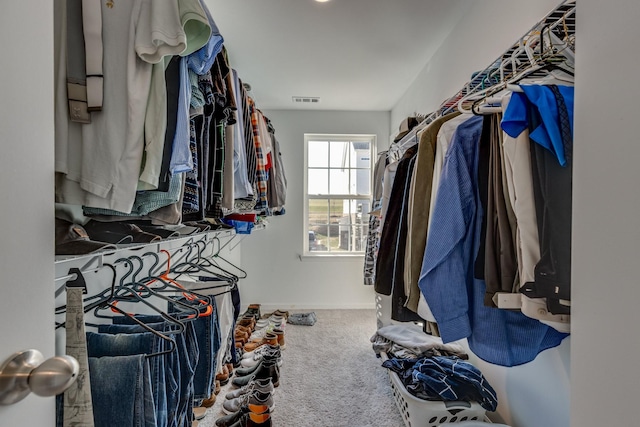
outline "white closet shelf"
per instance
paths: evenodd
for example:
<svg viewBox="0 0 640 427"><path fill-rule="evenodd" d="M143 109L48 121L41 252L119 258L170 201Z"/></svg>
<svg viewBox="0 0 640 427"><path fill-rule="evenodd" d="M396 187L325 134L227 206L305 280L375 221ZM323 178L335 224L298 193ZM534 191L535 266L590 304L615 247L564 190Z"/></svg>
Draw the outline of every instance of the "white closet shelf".
<svg viewBox="0 0 640 427"><path fill-rule="evenodd" d="M231 229L204 232L192 235L175 237L152 243L142 243L119 245L117 249L105 250L83 255L73 256L64 255L55 257L56 278L56 282L63 280L69 280L68 270L72 267L78 267L82 272L92 269L100 269L104 264L106 259L113 259L130 255L139 251L142 253L149 252L160 253L160 251L165 250L174 252L181 247L187 247L190 243L201 242L208 242L217 239L228 238L232 238L236 236L235 230Z"/></svg>

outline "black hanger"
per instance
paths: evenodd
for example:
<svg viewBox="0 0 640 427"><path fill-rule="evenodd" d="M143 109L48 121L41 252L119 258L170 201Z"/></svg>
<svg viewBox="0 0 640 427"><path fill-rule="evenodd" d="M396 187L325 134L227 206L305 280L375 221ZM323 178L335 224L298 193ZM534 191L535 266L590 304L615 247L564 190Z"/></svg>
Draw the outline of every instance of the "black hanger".
<svg viewBox="0 0 640 427"><path fill-rule="evenodd" d="M238 280L238 277L223 269L216 265L206 266L202 263L197 263L190 260L186 260L175 265L171 268L171 272L176 274L179 276L183 274L192 274L200 272L205 272L220 280L229 282ZM214 268L219 271L210 270ZM190 252L192 252L192 248L190 248Z"/></svg>
<svg viewBox="0 0 640 427"><path fill-rule="evenodd" d="M183 308L186 311L190 311L193 313L185 319L180 320L189 320L198 317L212 314L211 299L203 295L197 295L182 287L175 284L161 276L154 277L150 276L142 280L134 279L130 285L137 287L136 291L143 289L156 296L169 302L175 303L179 308ZM163 291L173 293L178 292L182 292L185 298L188 303L169 297L159 294ZM158 288L153 288L148 285L155 281L160 281L163 285ZM132 256L130 260L134 259L138 261L143 265L142 257ZM199 311L202 309L206 310L203 312ZM138 269L137 273L142 269Z"/></svg>
<svg viewBox="0 0 640 427"><path fill-rule="evenodd" d="M211 255L211 258L215 260L220 260L233 268L241 273L241 275L233 275L239 279L245 279L248 275L246 271L228 260L220 255L221 249L221 244L220 239L216 236L214 236L213 240L218 242L218 249L215 253Z"/></svg>
<svg viewBox="0 0 640 427"><path fill-rule="evenodd" d="M166 250L162 250L168 257L167 261L171 273L175 274L175 279L179 278L181 274L190 274L202 271L209 273L212 277L200 278L200 282L208 281L222 284L203 286L196 288L190 288L186 291L200 296L205 297L212 301L211 298L233 291L237 286L237 276L225 276L218 273L219 272L212 271L202 264L204 259L201 255L200 248L196 254L195 261L199 258L200 262L192 262L192 260L186 260L171 268L170 264L171 256ZM189 259L193 253L193 247L199 247L200 241L189 242L185 245L189 251L182 259ZM207 293L207 295L197 294L199 292L216 289L219 288L227 288L225 291L214 294ZM219 269L219 266L214 265L214 267Z"/></svg>
<svg viewBox="0 0 640 427"><path fill-rule="evenodd" d="M141 302L148 306L158 313L167 321L177 326L179 332L184 331L185 327L181 322L174 318L147 301L139 294L132 289L127 287L123 282L129 277L133 271L133 262L128 262L130 268L126 274L120 279L120 285L116 286L115 274L116 272L115 267L109 264L104 264L111 268L114 273L111 287L88 299L97 299L99 300L84 307L84 311L87 312L94 310L94 317L110 319L114 317L99 314L99 310L109 309L122 315L124 311L115 305L120 301L135 302ZM123 261L130 261L126 258L121 258L115 262L116 264Z"/></svg>
<svg viewBox="0 0 640 427"><path fill-rule="evenodd" d="M176 350L176 345L174 340L161 332L156 330L140 320L126 312L122 310L118 307L109 303L110 308L123 315L129 318L138 325L149 332L157 336L166 341L170 344L170 348L166 350L154 353L149 354L145 354L145 358L150 358L164 355L172 353ZM179 332L173 330L167 333L173 334ZM184 325L181 324L183 328L182 332L184 329Z"/></svg>

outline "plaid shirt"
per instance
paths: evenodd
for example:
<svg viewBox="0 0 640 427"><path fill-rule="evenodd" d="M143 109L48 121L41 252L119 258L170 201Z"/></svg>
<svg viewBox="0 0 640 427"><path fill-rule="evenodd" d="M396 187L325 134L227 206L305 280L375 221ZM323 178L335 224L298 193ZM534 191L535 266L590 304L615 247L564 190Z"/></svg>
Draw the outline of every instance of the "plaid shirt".
<svg viewBox="0 0 640 427"><path fill-rule="evenodd" d="M257 162L256 167L256 186L258 191L257 198L257 202L255 208L258 211L264 210L268 208L267 199L267 183L266 158L263 147L264 145L259 130L259 113L252 98L248 97L248 101L251 114L251 121L253 132L253 138L256 151Z"/></svg>

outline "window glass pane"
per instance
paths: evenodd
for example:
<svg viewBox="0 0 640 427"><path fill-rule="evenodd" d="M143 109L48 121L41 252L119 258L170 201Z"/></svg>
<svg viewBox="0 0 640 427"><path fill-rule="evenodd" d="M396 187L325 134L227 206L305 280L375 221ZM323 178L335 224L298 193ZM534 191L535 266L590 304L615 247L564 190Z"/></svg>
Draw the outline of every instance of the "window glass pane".
<svg viewBox="0 0 640 427"><path fill-rule="evenodd" d="M308 194L314 195L323 194L327 194L329 189L328 186L328 178L329 176L328 169L308 169Z"/></svg>
<svg viewBox="0 0 640 427"><path fill-rule="evenodd" d="M308 167L328 167L328 151L329 145L327 141L308 141Z"/></svg>
<svg viewBox="0 0 640 427"><path fill-rule="evenodd" d="M351 250L351 227L348 225L339 225L339 233L337 245L335 249L337 251L342 251L342 252Z"/></svg>
<svg viewBox="0 0 640 427"><path fill-rule="evenodd" d="M329 201L326 199L313 199L309 200L308 209L308 222L309 226L322 225L327 224L329 219Z"/></svg>
<svg viewBox="0 0 640 427"><path fill-rule="evenodd" d="M354 224L368 224L369 220L369 214L371 210L371 202L368 200L355 200L355 219Z"/></svg>
<svg viewBox="0 0 640 427"><path fill-rule="evenodd" d="M324 226L319 226L309 227L308 234L308 250L315 252L328 251L328 248L326 244L326 235L322 234L321 231L326 231L328 227L327 227L326 223Z"/></svg>
<svg viewBox="0 0 640 427"><path fill-rule="evenodd" d="M350 142L350 167L355 168L371 168L371 150L369 142Z"/></svg>
<svg viewBox="0 0 640 427"><path fill-rule="evenodd" d="M370 185L371 185L370 173L370 169L359 169L355 170L351 170L350 194L357 195L369 195L371 191Z"/></svg>
<svg viewBox="0 0 640 427"><path fill-rule="evenodd" d="M354 226L350 229L352 230L351 238L352 236L351 249L353 251L357 251L361 252L365 251L366 247L366 242L368 235L368 226Z"/></svg>
<svg viewBox="0 0 640 427"><path fill-rule="evenodd" d="M348 199L341 199L337 200L333 199L335 200L330 200L330 212L329 210L330 222L332 224L337 224L343 221L343 217L348 217L349 212Z"/></svg>
<svg viewBox="0 0 640 427"><path fill-rule="evenodd" d="M348 167L349 161L348 143L340 141L330 141L330 167L335 168L341 168Z"/></svg>
<svg viewBox="0 0 640 427"><path fill-rule="evenodd" d="M336 195L345 194L349 194L349 178L350 174L348 169L330 169L330 190L329 194Z"/></svg>

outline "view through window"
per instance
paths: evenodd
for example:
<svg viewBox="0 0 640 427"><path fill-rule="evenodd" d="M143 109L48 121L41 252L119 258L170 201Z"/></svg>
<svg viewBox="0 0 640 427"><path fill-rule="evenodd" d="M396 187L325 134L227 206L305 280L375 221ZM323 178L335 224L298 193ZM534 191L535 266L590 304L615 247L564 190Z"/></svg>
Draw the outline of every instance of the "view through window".
<svg viewBox="0 0 640 427"><path fill-rule="evenodd" d="M305 226L308 234L308 242L305 237L305 252L309 254L337 254L364 253L368 230L368 214L371 209L371 197L372 179L371 174L373 149L375 141L375 135L315 135L305 134L306 158Z"/></svg>

